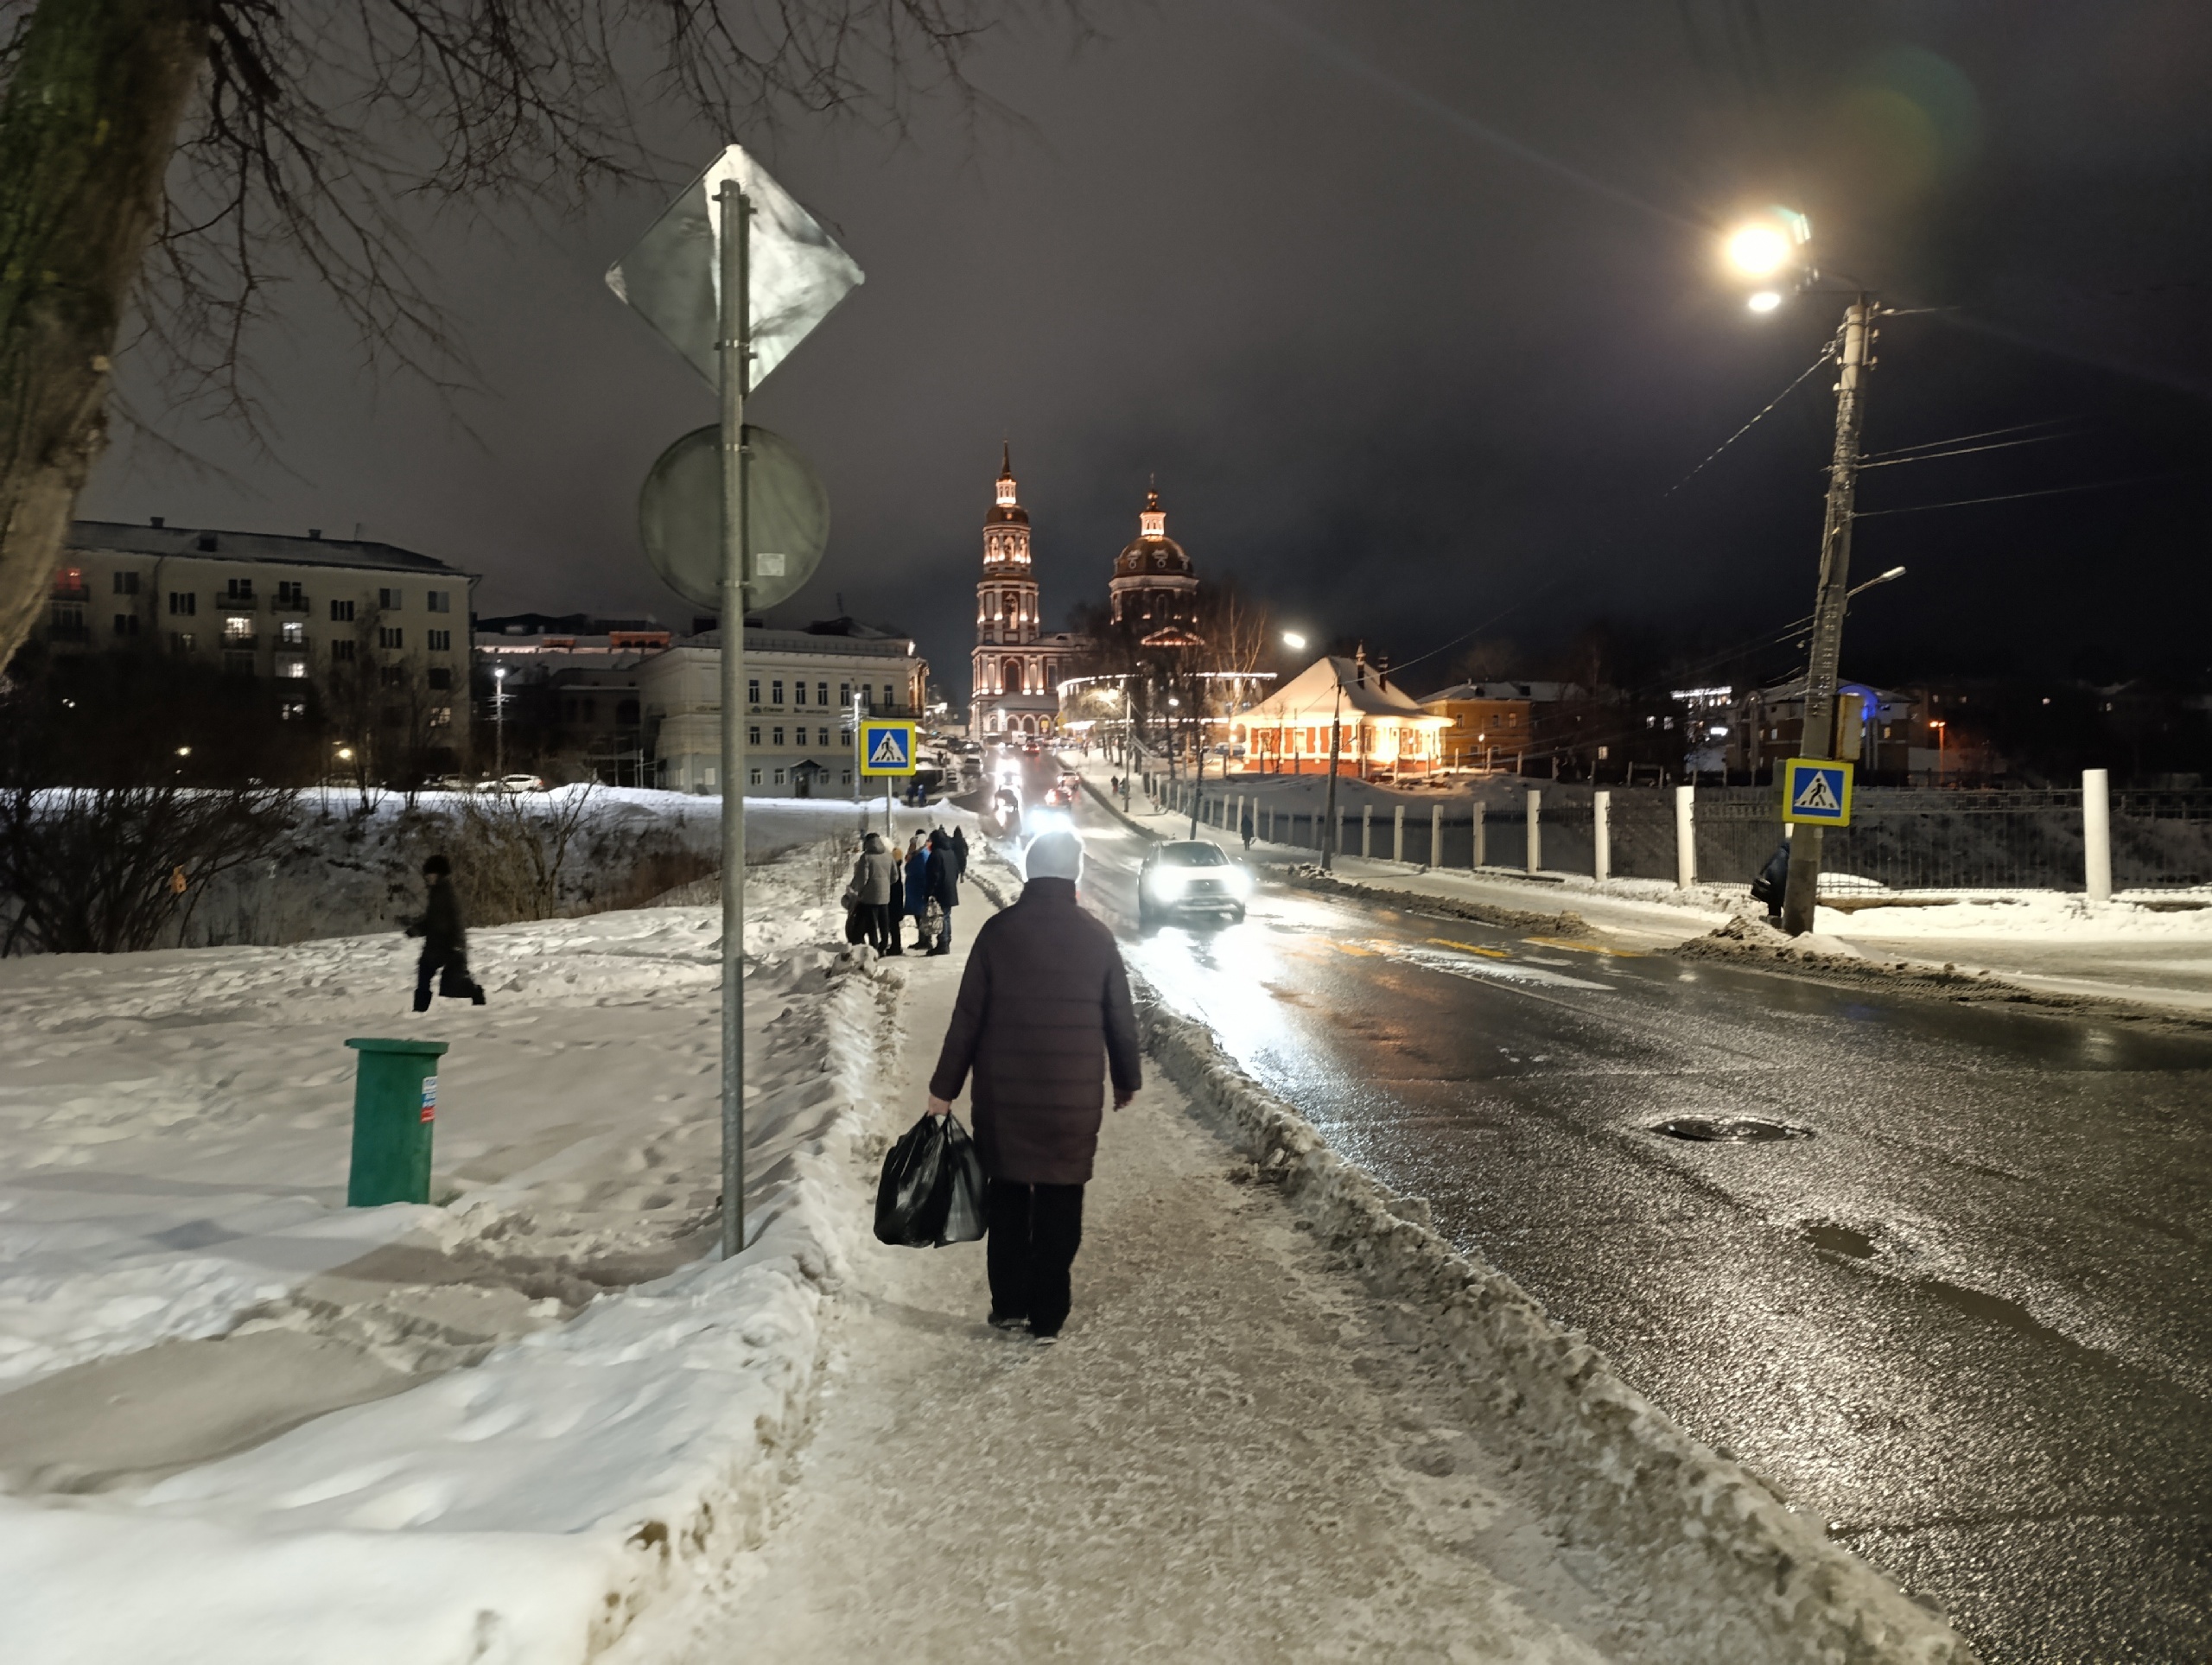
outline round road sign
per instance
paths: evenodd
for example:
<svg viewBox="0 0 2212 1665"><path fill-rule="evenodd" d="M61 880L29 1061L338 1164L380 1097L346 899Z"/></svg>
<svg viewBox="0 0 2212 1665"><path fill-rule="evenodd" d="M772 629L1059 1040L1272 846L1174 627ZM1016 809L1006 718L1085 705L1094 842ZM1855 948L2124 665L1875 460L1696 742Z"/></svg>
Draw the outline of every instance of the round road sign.
<svg viewBox="0 0 2212 1665"><path fill-rule="evenodd" d="M721 611L722 507L719 426L707 426L687 434L666 449L650 470L639 499L640 527L648 558L665 583L696 607ZM746 605L754 610L773 607L797 593L816 571L826 545L830 518L827 493L811 466L789 442L772 431L747 423L744 430L750 454L747 476L751 579Z"/></svg>

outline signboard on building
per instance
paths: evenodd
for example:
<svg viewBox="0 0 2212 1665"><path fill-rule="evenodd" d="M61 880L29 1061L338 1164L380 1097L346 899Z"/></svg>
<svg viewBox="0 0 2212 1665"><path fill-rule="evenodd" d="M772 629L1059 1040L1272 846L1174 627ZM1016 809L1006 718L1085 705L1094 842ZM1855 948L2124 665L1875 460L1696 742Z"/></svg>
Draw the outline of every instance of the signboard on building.
<svg viewBox="0 0 2212 1665"><path fill-rule="evenodd" d="M914 772L916 726L912 721L864 719L860 725L861 772L865 778L905 777Z"/></svg>
<svg viewBox="0 0 2212 1665"><path fill-rule="evenodd" d="M1784 764L1783 817L1785 822L1820 825L1848 826L1850 820L1853 766L1850 763L1829 759L1789 759Z"/></svg>

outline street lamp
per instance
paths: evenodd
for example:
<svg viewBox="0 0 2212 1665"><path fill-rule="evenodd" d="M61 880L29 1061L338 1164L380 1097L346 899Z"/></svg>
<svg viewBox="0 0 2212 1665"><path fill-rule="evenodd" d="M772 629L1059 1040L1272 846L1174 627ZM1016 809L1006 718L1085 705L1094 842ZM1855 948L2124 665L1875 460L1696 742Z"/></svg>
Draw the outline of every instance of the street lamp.
<svg viewBox="0 0 2212 1665"><path fill-rule="evenodd" d="M1302 651L1307 646L1306 639L1298 632L1287 631L1281 633L1281 639L1284 645L1295 651Z"/></svg>
<svg viewBox="0 0 2212 1665"><path fill-rule="evenodd" d="M505 681L508 673L506 666L494 668L493 674L494 680L495 764L494 778L504 778L504 719Z"/></svg>
<svg viewBox="0 0 2212 1665"><path fill-rule="evenodd" d="M1823 760L1837 756L1841 626L1851 595L1848 571L1866 375L1872 363L1878 306L1868 292L1853 283L1834 351L1839 365L1836 424L1825 510L1811 643L1807 670L1802 744L1805 756ZM1728 232L1720 246L1723 263L1738 276L1760 284L1750 304L1763 313L1779 308L1782 290L1773 280L1789 277L1799 293L1813 292L1821 276L1809 257L1810 223L1802 214L1777 207L1749 219ZM1793 839L1782 917L1784 931L1796 936L1812 929L1821 865L1822 829L1816 824L1800 824Z"/></svg>

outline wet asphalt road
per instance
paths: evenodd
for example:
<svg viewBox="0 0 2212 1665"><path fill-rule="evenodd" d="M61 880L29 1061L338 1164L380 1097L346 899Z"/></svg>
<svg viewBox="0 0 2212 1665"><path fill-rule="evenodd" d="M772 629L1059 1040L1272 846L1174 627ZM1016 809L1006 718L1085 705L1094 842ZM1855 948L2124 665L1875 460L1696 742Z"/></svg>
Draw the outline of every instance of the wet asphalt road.
<svg viewBox="0 0 2212 1665"><path fill-rule="evenodd" d="M1991 1661L2212 1660L2212 1039L1855 992L1344 903L1262 883L1244 924L1138 930L1134 875L1143 842L1086 800L1076 811L1090 854L1084 899L1124 937L1126 955L1171 1001L1205 1018L1239 1060L1388 1184L1432 1201L1440 1230L1510 1274L1701 1439L1730 1452L1846 1542L1945 1611ZM1768 1119L1812 1135L1760 1143L1684 1143L1651 1130L1675 1116ZM1030 802L1050 778L1031 766Z"/></svg>

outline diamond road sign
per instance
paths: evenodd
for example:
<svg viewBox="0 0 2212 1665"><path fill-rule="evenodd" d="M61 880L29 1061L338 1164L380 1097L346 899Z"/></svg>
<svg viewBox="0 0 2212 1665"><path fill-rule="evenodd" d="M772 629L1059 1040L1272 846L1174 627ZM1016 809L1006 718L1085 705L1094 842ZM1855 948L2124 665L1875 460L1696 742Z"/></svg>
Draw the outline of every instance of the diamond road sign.
<svg viewBox="0 0 2212 1665"><path fill-rule="evenodd" d="M1853 767L1850 763L1827 759L1790 759L1784 764L1783 818L1785 822L1824 825L1847 826L1850 822Z"/></svg>
<svg viewBox="0 0 2212 1665"><path fill-rule="evenodd" d="M861 775L876 778L909 775L914 772L915 726L912 721L864 719L861 725Z"/></svg>
<svg viewBox="0 0 2212 1665"><path fill-rule="evenodd" d="M753 204L747 288L753 353L749 385L756 388L850 290L863 281L862 270L817 221L740 146L730 145L683 192L632 251L607 272L608 286L676 347L713 386L721 384L717 351L720 267L715 194L724 180L734 180Z"/></svg>

